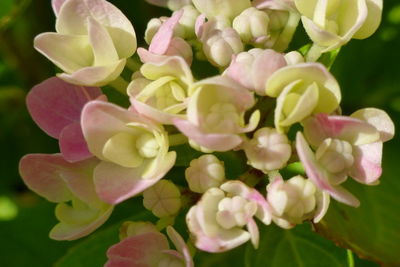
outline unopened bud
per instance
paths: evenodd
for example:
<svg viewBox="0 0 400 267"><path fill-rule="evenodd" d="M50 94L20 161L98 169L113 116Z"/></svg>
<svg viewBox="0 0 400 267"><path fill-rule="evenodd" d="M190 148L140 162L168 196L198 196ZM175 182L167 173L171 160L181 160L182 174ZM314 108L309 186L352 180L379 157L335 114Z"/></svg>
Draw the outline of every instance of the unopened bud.
<svg viewBox="0 0 400 267"><path fill-rule="evenodd" d="M210 188L214 187L218 187L224 182L225 178L225 171L223 162L213 155L211 154L207 154L195 159L190 162L190 167L187 168L185 172L185 176L188 183L191 191L199 193L203 193Z"/></svg>
<svg viewBox="0 0 400 267"><path fill-rule="evenodd" d="M267 13L257 9L253 7L250 7L242 12L242 13L233 20L233 28L237 31L244 43L258 43L261 39L261 41L265 41L268 37L269 34L268 31L269 18Z"/></svg>
<svg viewBox="0 0 400 267"><path fill-rule="evenodd" d="M168 216L174 215L178 212L181 207L181 195L179 190L171 181L165 180L161 180L156 184L143 192L143 204L145 208L151 211L156 216L160 218Z"/></svg>
<svg viewBox="0 0 400 267"><path fill-rule="evenodd" d="M276 170L281 168L285 166L291 155L291 147L288 138L283 134L279 133L276 129L272 128L265 127L260 129L256 131L252 139L245 144L245 152L248 159L248 163L255 168L260 170L266 173L272 170Z"/></svg>

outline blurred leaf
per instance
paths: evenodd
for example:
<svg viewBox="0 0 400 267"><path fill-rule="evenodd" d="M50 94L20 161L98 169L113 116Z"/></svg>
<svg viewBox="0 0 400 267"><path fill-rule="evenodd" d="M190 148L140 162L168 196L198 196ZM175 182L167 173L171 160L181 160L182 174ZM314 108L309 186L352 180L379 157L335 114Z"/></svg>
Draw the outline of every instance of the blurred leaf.
<svg viewBox="0 0 400 267"><path fill-rule="evenodd" d="M60 242L52 240L47 236L51 228L56 222L54 216L54 204L38 198L30 193L25 193L17 198L18 208L18 215L14 220L8 221L0 221L0 250L1 266L23 267L27 266L34 267L38 267L51 266L55 260L62 256L66 248L75 243L71 242Z"/></svg>
<svg viewBox="0 0 400 267"><path fill-rule="evenodd" d="M9 13L12 9L15 3L15 0L1 0L0 3L0 19Z"/></svg>
<svg viewBox="0 0 400 267"><path fill-rule="evenodd" d="M400 184L398 178L400 171L400 166L398 163L398 157L399 145L386 145L383 161L384 172L381 178L381 184L378 186L367 186L351 181L345 184L346 188L360 199L361 205L359 208L354 208L332 201L327 214L321 222L315 226L318 232L341 246L352 249L356 253L362 258L366 258L390 266L400 266L400 260L399 256L400 248L400 220L399 211L400 199L399 195L400 189Z"/></svg>
<svg viewBox="0 0 400 267"><path fill-rule="evenodd" d="M260 243L259 247L256 251L249 242L246 248L245 259L245 267L258 266L279 267L283 266L316 267L324 266L325 267L340 267L347 266L347 254L345 250L335 246L334 244L312 232L309 224L297 225L294 229L289 230L285 230L273 225L260 227Z"/></svg>

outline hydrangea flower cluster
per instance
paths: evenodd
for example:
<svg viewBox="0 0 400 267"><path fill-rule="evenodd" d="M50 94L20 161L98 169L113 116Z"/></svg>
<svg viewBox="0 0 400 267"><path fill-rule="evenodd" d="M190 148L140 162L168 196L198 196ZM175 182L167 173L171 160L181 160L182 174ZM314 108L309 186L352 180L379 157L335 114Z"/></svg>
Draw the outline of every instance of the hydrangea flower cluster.
<svg viewBox="0 0 400 267"><path fill-rule="evenodd" d="M348 191L344 182L350 177L364 185L377 185L381 175L382 144L394 136L394 124L383 110L372 108L361 109L348 116L340 113L341 91L339 84L326 66L318 62L321 55L338 49L353 38L364 39L372 35L380 23L383 0L314 0L147 0L152 4L168 8L173 11L170 17L154 18L148 22L144 40L149 46L137 48L137 38L132 24L119 9L105 0L51 0L56 18L56 32L39 34L34 41L34 47L58 67L61 73L34 87L27 96L27 105L33 119L48 135L59 140L60 154L29 154L20 160L20 173L26 185L36 193L57 204L55 213L59 223L50 231L50 237L57 240L74 240L90 234L107 220L115 206L129 198L143 196L143 207L160 220L155 224L148 222L125 222L121 227L121 241L108 249L106 267L127 266L193 266L194 248L213 253L227 251L249 241L257 248L259 241L259 227L267 227L272 223L287 230L306 221L319 222L328 210L330 198L354 207L360 205L359 200ZM231 152L245 159L247 171L235 177L227 176L226 163L217 156ZM300 21L312 42L307 50L287 51ZM108 86L115 88L131 102L129 107L110 102L100 86ZM189 236L186 241L173 227L176 217L184 212ZM170 178L169 172L174 168L177 158L190 158L180 179ZM199 79L192 67L202 61L218 75ZM305 170L292 177L282 177L282 171L293 163L300 163ZM169 237L176 250L170 249ZM187 147L185 154L178 147Z"/></svg>

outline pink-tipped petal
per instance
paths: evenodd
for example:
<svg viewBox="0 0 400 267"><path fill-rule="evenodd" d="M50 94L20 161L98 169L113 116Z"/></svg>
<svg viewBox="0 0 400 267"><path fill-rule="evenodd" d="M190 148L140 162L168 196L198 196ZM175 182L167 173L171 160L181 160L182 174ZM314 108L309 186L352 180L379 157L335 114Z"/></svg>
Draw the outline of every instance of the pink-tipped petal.
<svg viewBox="0 0 400 267"><path fill-rule="evenodd" d="M146 164L138 168L127 168L108 162L102 162L96 167L94 175L94 181L97 192L101 199L110 204L117 204L142 192L156 183L171 169L175 162L176 156L176 152L169 152L166 156L162 164L150 174L145 173L149 176L144 178L143 176L146 171Z"/></svg>
<svg viewBox="0 0 400 267"><path fill-rule="evenodd" d="M52 7L54 12L57 17L62 6L66 0L52 0Z"/></svg>
<svg viewBox="0 0 400 267"><path fill-rule="evenodd" d="M318 146L325 138L335 138L347 141L355 145L371 143L379 140L379 132L371 125L361 120L344 116L331 116L321 113L307 119L303 123L305 136L312 146Z"/></svg>
<svg viewBox="0 0 400 267"><path fill-rule="evenodd" d="M338 201L346 204L351 206L358 207L360 204L359 200L356 198L349 192L341 186L334 186L329 183L328 173L320 166L316 160L314 155L306 141L303 136L301 132L298 132L296 136L296 149L299 157L305 169L307 175L310 180L319 188L324 191L326 191L334 198Z"/></svg>
<svg viewBox="0 0 400 267"><path fill-rule="evenodd" d="M114 245L107 250L107 256L109 260L105 265L105 267L124 267L122 266L131 267L144 267L157 266L162 256L162 251L169 248L168 241L165 236L160 233L153 232L129 237Z"/></svg>
<svg viewBox="0 0 400 267"><path fill-rule="evenodd" d="M166 229L168 236L174 245L177 250L183 257L185 261L186 265L186 267L193 267L194 265L189 249L187 245L180 235L173 227L169 226Z"/></svg>
<svg viewBox="0 0 400 267"><path fill-rule="evenodd" d="M173 120L174 125L184 134L189 138L193 140L200 145L212 150L217 151L228 151L240 145L243 140L238 135L232 134L228 134L206 133L202 132L197 126L186 120L175 118Z"/></svg>
<svg viewBox="0 0 400 267"><path fill-rule="evenodd" d="M87 145L86 141L84 138L80 124L80 122L75 122L65 127L62 131L59 137L59 144L60 150L63 156L67 161L71 162L75 162L87 159L93 156L90 152Z"/></svg>
<svg viewBox="0 0 400 267"><path fill-rule="evenodd" d="M100 88L94 87L84 87L70 84L56 77L52 77L39 84L32 88L27 97L27 107L33 119L39 126L39 127L49 135L55 138L59 138L62 131L65 127L72 123L79 122L82 109L86 102L99 97L102 94Z"/></svg>
<svg viewBox="0 0 400 267"><path fill-rule="evenodd" d="M157 32L154 36L151 43L149 47L149 51L152 53L160 55L164 55L167 51L170 45L172 38L173 38L174 30L182 16L184 12L183 8L180 11L174 12L172 16L167 20L163 23Z"/></svg>
<svg viewBox="0 0 400 267"><path fill-rule="evenodd" d="M51 202L62 202L70 200L72 195L67 185L61 176L59 171L65 167L69 168L72 164L65 161L61 154L47 155L49 154L28 154L21 159L19 165L19 171L22 178L25 183L31 190L44 197Z"/></svg>
<svg viewBox="0 0 400 267"><path fill-rule="evenodd" d="M353 153L355 162L350 172L350 176L360 183L367 184L374 184L378 180L382 173L381 163L382 159L382 154L383 142L374 142L376 143L362 145L354 147Z"/></svg>
<svg viewBox="0 0 400 267"><path fill-rule="evenodd" d="M206 21L206 15L204 14L202 14L198 16L195 23L195 32L197 37L200 38L201 38L202 33L203 29L203 27L202 27Z"/></svg>

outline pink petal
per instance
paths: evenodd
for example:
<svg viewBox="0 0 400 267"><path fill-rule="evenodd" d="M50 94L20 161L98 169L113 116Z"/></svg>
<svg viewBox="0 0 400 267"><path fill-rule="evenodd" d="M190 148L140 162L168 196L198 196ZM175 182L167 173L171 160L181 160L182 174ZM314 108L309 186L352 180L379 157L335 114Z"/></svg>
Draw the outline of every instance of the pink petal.
<svg viewBox="0 0 400 267"><path fill-rule="evenodd" d="M351 206L358 207L360 204L358 199L356 198L349 192L341 186L334 186L329 184L329 180L327 171L320 166L316 160L314 155L303 136L301 132L298 132L296 136L296 147L298 155L304 167L308 177L317 187L324 191L326 191L334 198L338 201L346 204Z"/></svg>
<svg viewBox="0 0 400 267"><path fill-rule="evenodd" d="M75 122L65 127L62 131L59 138L59 142L60 150L66 160L72 163L75 162L87 159L93 156L90 152L88 148L87 144L84 138L80 124L80 122Z"/></svg>
<svg viewBox="0 0 400 267"><path fill-rule="evenodd" d="M307 119L303 123L305 135L310 144L316 147L326 138L335 138L347 141L354 145L369 143L377 141L379 138L379 133L373 126L361 120L345 116L331 116L321 113Z"/></svg>
<svg viewBox="0 0 400 267"><path fill-rule="evenodd" d="M160 233L151 232L135 236L128 237L125 239L109 248L107 252L108 261L105 265L105 267L120 267L124 266L128 267L146 267L157 266L158 262L162 255L161 251L169 248L168 241L165 236Z"/></svg>
<svg viewBox="0 0 400 267"><path fill-rule="evenodd" d="M65 160L61 154L54 154L50 155L46 154L30 154L23 157L20 162L19 167L20 174L26 185L33 191L52 202L63 202L71 200L72 195L78 193L77 196L83 200L84 199L92 200L96 196L93 196L94 190L90 191L85 184L93 179L91 171L98 162L97 160L91 159L75 163L70 163Z"/></svg>
<svg viewBox="0 0 400 267"><path fill-rule="evenodd" d="M166 230L167 230L167 232L168 236L174 245L177 250L183 257L185 261L186 265L186 267L193 267L194 265L189 249L187 245L180 235L176 232L174 228L170 226L168 226Z"/></svg>
<svg viewBox="0 0 400 267"><path fill-rule="evenodd" d="M57 17L59 13L59 12L61 8L61 7L66 0L52 0L52 7L54 12Z"/></svg>
<svg viewBox="0 0 400 267"><path fill-rule="evenodd" d="M201 38L202 33L203 29L202 25L206 22L206 18L205 14L202 14L198 16L195 23L195 32L197 37L200 38Z"/></svg>
<svg viewBox="0 0 400 267"><path fill-rule="evenodd" d="M381 163L382 157L382 149L383 145L382 142L374 142L376 143L362 145L354 147L353 153L355 161L353 166L350 172L350 176L359 182L365 184L374 184L378 180L382 173Z"/></svg>
<svg viewBox="0 0 400 267"><path fill-rule="evenodd" d="M157 32L154 36L149 47L149 51L152 53L160 55L164 55L167 51L170 45L170 43L173 37L175 27L177 26L184 12L183 8L180 11L174 12L172 16L163 23Z"/></svg>
<svg viewBox="0 0 400 267"><path fill-rule="evenodd" d="M146 167L145 165L138 168L127 168L108 162L102 162L96 167L94 175L94 181L98 195L106 202L112 204L116 204L121 202L142 192L159 181L172 167L175 161L176 154L170 152L165 159L162 165L160 163L160 168L156 170L156 173L152 173L152 175L143 180L143 173Z"/></svg>
<svg viewBox="0 0 400 267"><path fill-rule="evenodd" d="M226 134L206 133L202 132L197 126L186 120L175 118L173 120L174 125L184 134L189 138L193 140L200 145L212 150L217 151L228 151L240 145L244 141L238 135L234 134Z"/></svg>
<svg viewBox="0 0 400 267"><path fill-rule="evenodd" d="M54 138L59 138L62 130L65 127L72 123L79 122L81 111L85 103L100 96L101 92L100 88L94 87L84 87L70 84L56 77L53 77L33 87L27 96L27 107L34 121L38 124L41 129Z"/></svg>

